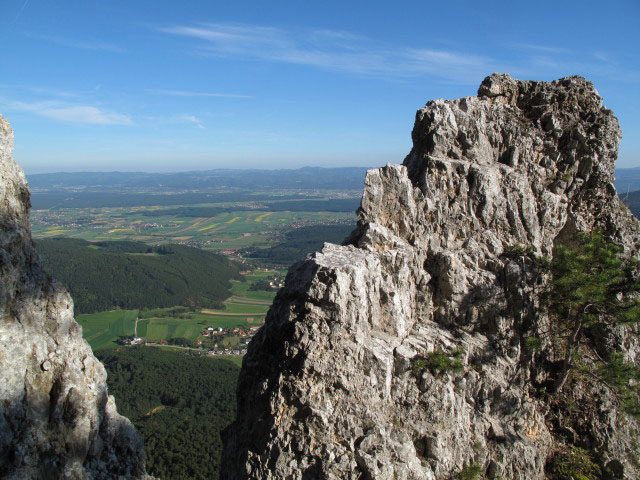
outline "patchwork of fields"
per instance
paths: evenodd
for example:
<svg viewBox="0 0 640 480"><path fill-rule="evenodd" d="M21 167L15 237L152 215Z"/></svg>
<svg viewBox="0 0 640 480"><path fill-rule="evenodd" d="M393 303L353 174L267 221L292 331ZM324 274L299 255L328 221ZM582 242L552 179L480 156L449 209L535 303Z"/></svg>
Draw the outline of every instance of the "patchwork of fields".
<svg viewBox="0 0 640 480"><path fill-rule="evenodd" d="M232 296L225 303L226 310L209 310L190 313L189 318L153 317L138 320L136 334L140 337L144 337L149 341L160 341L178 338L194 341L199 337L202 330L210 326L216 328L245 328L262 325L268 309L276 292L254 291L249 288L254 282L272 277L283 272L257 270L245 275L246 282L233 281ZM139 314L138 310L116 310L77 316L77 320L83 328L83 335L94 351L98 350L116 348L118 337L134 335L135 324ZM227 339L221 344L238 344Z"/></svg>
<svg viewBox="0 0 640 480"><path fill-rule="evenodd" d="M34 193L31 219L33 236L36 240L63 237L96 242L127 240L142 242L150 247L168 244L180 244L220 253L251 269L257 266L285 269L306 254L322 247L324 241L340 242L353 227L364 171L348 172L340 168L338 173L321 170L289 172L290 181L285 181L286 172L253 172L260 189L238 190L238 187L218 186L213 191L199 191L191 185L201 185L202 177L193 178L177 191L165 186L165 182L181 180L173 176L158 178L155 184L137 187L131 183L137 175L103 174L95 178L91 174L55 175L36 179L42 190ZM93 350L114 348L121 337L143 336L149 342L161 342L179 338L193 343L207 327L227 329L239 328L244 330L262 324L275 292L251 289L251 284L272 278L276 272L255 271L245 276L247 282L233 282L232 296L225 301L223 310L203 309L193 312L173 314L167 308L153 316L148 311L126 310L129 306L154 305L148 302L124 303L122 295L101 303L99 309L120 305L121 309L76 316ZM186 290L187 295L157 305L162 306L184 302L193 305L206 305L201 302L189 302L188 295L202 296L203 277L189 278L189 272L179 271L175 276L191 283ZM237 346L239 339L228 332L202 341L208 348ZM175 286L168 280L154 292L143 293L154 298L166 291L176 292ZM253 177L243 171L232 183L245 183ZM280 186L274 188L262 183L266 176ZM153 252L135 251L126 255L158 255ZM79 287L78 306L82 305L84 291ZM217 174L210 173L209 180L217 184ZM94 311L87 299L84 311ZM85 178L86 183L76 185L73 181ZM119 179L123 183L120 189L114 181ZM129 263L125 262L119 271L124 271ZM77 277L89 283L88 276ZM151 282L139 282L147 287ZM145 176L138 181L148 182Z"/></svg>
<svg viewBox="0 0 640 480"><path fill-rule="evenodd" d="M158 207L124 207L122 208L80 208L49 210L33 210L32 215L32 228L34 238L48 238L61 236L81 239L89 241L134 240L155 245L165 243L180 243L215 250L233 250L242 248L270 246L286 231L305 225L332 224L353 221L354 212L286 211L243 210L222 212L212 216L189 217L175 213L175 209L166 209L167 215L162 215L163 210ZM203 205L203 210L216 208L209 205Z"/></svg>

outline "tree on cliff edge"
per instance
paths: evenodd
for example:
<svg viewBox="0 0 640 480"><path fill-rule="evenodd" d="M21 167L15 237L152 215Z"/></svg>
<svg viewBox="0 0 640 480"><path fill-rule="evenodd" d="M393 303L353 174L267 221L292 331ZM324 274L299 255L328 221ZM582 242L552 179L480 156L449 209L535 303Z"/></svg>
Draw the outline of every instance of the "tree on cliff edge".
<svg viewBox="0 0 640 480"><path fill-rule="evenodd" d="M572 245L558 245L551 266L552 280L543 298L557 327L562 343L563 358L561 370L553 385L553 391L560 392L570 373L576 365L576 357L581 347L587 348L597 360L596 367L590 373L619 393L631 413L638 415L638 389L637 382L640 378L640 367L630 363L625 363L617 351L602 359L595 350L593 345L585 335L588 329L597 325L609 326L637 324L640 320L640 300L636 295L640 290L640 283L634 277L638 262L634 259L620 259L621 247L606 240L598 230L579 234Z"/></svg>

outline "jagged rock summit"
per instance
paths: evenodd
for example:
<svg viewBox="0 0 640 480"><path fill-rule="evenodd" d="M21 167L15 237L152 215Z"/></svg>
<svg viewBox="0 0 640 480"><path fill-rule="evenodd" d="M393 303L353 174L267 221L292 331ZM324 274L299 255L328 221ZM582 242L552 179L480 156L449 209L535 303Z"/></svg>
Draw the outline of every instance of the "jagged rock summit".
<svg viewBox="0 0 640 480"><path fill-rule="evenodd" d="M117 413L113 397L108 396L104 367L94 356L73 316L73 305L69 294L42 271L32 244L29 220L30 197L23 172L10 157L13 147L13 133L6 119L0 115L0 442L0 477L4 479L83 479L149 478L145 474L143 444L130 422Z"/></svg>
<svg viewBox="0 0 640 480"><path fill-rule="evenodd" d="M550 82L519 81L496 73L483 81L476 97L432 101L418 111L412 135L413 148L402 164L368 171L356 230L342 246L331 245L292 267L267 316L266 323L248 347L238 385L238 417L225 434L223 479L454 479L467 467L467 478L544 479L557 452L575 446L589 451L612 479L638 479L638 423L621 412L613 394L602 384L573 380L562 403L539 388L554 377L556 365L547 354L527 351L524 340L550 327L539 299L541 279L530 261L533 255L551 257L556 243L593 227L637 257L640 238L637 222L618 199L612 181L621 131L612 112L606 109L591 83L577 76ZM638 337L605 330L595 340L619 347L630 361L639 361ZM449 352L450 370L415 369L415 361L431 352ZM513 255L520 247L532 255Z"/></svg>

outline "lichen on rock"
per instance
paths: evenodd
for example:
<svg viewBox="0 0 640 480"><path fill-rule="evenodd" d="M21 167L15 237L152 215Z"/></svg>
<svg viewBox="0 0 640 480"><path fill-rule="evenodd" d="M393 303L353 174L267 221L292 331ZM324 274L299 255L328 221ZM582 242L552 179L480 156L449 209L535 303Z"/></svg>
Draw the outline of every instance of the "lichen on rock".
<svg viewBox="0 0 640 480"><path fill-rule="evenodd" d="M8 479L91 479L146 478L142 441L129 421L118 414L113 397L108 396L105 369L94 356L73 316L73 304L70 295L42 271L32 243L29 220L30 198L26 180L22 171L12 159L13 133L6 119L0 115L0 436L0 477Z"/></svg>
<svg viewBox="0 0 640 480"><path fill-rule="evenodd" d="M292 267L267 316L266 323L250 344L239 379L237 421L226 431L222 479L448 479L473 466L488 478L543 479L553 457L566 445L589 448L613 478L634 479L640 475L632 432L639 430L637 421L623 414L605 386L576 382L571 393L583 413L577 417L537 388L553 376L553 362L526 349L526 339L550 326L540 302L541 277L531 258L553 256L554 245L578 233L596 228L631 255L638 256L640 237L637 221L621 205L612 183L620 129L613 113L607 109L591 83L577 76L550 82L519 81L496 73L483 81L476 97L432 101L418 111L412 136L414 146L402 165L390 165L367 172L357 228L343 246L331 245ZM462 368L434 370L415 367L435 353L462 363ZM628 358L638 361L638 341L622 334L613 337ZM511 255L520 248L531 255Z"/></svg>

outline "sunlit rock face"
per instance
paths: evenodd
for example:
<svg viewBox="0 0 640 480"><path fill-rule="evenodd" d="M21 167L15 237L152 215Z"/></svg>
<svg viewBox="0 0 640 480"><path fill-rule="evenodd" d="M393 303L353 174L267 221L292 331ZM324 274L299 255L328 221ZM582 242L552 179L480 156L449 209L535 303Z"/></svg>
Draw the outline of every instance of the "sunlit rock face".
<svg viewBox="0 0 640 480"><path fill-rule="evenodd" d="M0 440L0 477L10 479L90 479L145 478L143 443L129 421L117 413L113 398L108 396L105 370L82 337L81 327L74 321L72 300L64 289L53 282L42 270L32 244L29 220L30 198L24 174L12 159L13 133L8 122L0 115Z"/></svg>
<svg viewBox="0 0 640 480"><path fill-rule="evenodd" d="M564 445L577 445L594 452L615 478L638 478L633 434L639 425L619 411L615 398L601 383L572 383L571 394L580 414L565 411L536 387L553 378L554 366L547 356L524 349L525 339L549 327L538 297L545 279L532 263L530 256L511 254L518 245L537 255L552 257L554 243L595 227L636 256L640 238L637 223L618 199L612 183L620 129L612 112L606 109L591 83L577 76L550 82L519 81L496 73L483 81L476 97L432 101L418 111L412 136L414 146L402 165L391 165L367 172L357 228L343 246L326 244L322 251L293 266L260 331L248 348L238 386L238 419L225 433L223 479L450 479L472 464L489 478L543 479L550 459ZM457 349L463 368L436 373L415 368L415 359L434 351L453 352ZM602 335L634 361L639 353L637 337L606 331Z"/></svg>

